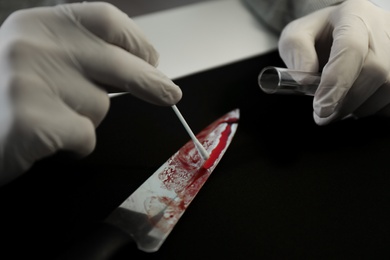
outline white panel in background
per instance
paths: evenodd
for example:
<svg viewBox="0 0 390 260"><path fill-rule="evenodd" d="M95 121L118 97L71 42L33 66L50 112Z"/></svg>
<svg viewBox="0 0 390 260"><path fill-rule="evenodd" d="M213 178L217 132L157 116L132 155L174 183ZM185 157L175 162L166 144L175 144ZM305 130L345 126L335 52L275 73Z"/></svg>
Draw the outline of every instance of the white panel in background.
<svg viewBox="0 0 390 260"><path fill-rule="evenodd" d="M174 79L234 62L277 49L277 36L264 28L239 0L216 0L198 3L135 17L132 18L137 23L160 54L160 62L158 68L170 78Z"/></svg>

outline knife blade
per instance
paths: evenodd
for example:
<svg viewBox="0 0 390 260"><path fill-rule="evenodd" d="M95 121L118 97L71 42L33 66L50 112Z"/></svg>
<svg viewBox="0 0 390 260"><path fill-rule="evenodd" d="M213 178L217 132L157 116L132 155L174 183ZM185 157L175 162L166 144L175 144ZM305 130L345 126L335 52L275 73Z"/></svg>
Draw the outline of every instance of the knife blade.
<svg viewBox="0 0 390 260"><path fill-rule="evenodd" d="M158 169L132 194L117 208L107 217L106 222L117 227L131 236L136 243L138 248L145 252L157 252L194 198L207 180L223 156L231 142L234 135L237 129L240 115L239 109L235 109L224 115L209 125L196 136L206 150L211 156L205 161L199 153L192 140L189 141L173 155Z"/></svg>
<svg viewBox="0 0 390 260"><path fill-rule="evenodd" d="M81 232L60 256L59 260L95 260L122 259L126 259L134 254L133 245L136 244L140 252L157 252L185 211L209 177L223 156L230 144L236 132L240 115L239 109L235 109L216 120L200 132L196 137L209 154L209 158L205 161L192 140L189 141L174 154L116 209L102 222L98 222Z"/></svg>

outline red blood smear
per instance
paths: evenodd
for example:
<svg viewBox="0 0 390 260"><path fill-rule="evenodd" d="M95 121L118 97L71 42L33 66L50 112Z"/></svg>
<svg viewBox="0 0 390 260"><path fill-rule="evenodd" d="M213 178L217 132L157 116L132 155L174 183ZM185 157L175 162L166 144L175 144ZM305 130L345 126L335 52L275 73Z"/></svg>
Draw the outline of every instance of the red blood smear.
<svg viewBox="0 0 390 260"><path fill-rule="evenodd" d="M206 128L197 136L199 141L203 141L206 148L209 144L207 139L210 133L216 129L219 124L227 124L226 128L221 132L216 146L212 151L208 160L205 163L197 151L192 140L182 147L179 153L170 158L169 165L158 175L161 181L162 187L175 192L178 197L174 200L167 198L152 198L146 209L148 213L151 209L160 205L166 205L165 216L156 223L152 223L162 231L167 233L171 230L186 208L206 181L211 173L211 168L217 161L224 150L227 146L229 137L232 132L232 124L237 123L238 117L229 118L230 114L221 118ZM150 216L155 215L150 212Z"/></svg>
<svg viewBox="0 0 390 260"><path fill-rule="evenodd" d="M221 134L221 136L217 146L214 148L210 155L209 159L204 163L203 168L208 169L212 166L219 157L219 156L223 150L224 150L227 145L227 143L229 136L231 132L231 126L229 123L226 128Z"/></svg>
<svg viewBox="0 0 390 260"><path fill-rule="evenodd" d="M185 188L194 183L203 176L208 174L209 170L216 162L220 157L221 154L227 146L229 137L232 132L232 124L239 122L237 117L230 118L228 117L222 117L206 128L196 137L206 146L210 145L208 138L209 134L222 124L226 124L226 128L221 132L217 143L215 147L211 152L209 159L204 162L194 146L194 142L190 141L181 148L180 152L172 157L169 162L169 166L164 169L164 171L159 174L159 178L166 189L171 190L177 193L181 193Z"/></svg>
<svg viewBox="0 0 390 260"><path fill-rule="evenodd" d="M235 123L237 123L238 119L236 118L232 118L218 122L218 124L227 123L226 129L222 132L221 132L219 140L217 145L212 151L208 160L206 160L202 166L195 174L192 181L191 182L187 187L186 192L191 194L194 197L206 180L207 180L208 176L202 181L196 186L198 186L194 191L196 192L191 192L189 188L188 187L194 184L205 175L207 174L211 174L211 173L208 169L213 166L220 156L220 155L227 146L229 137L232 131L231 130L231 125Z"/></svg>

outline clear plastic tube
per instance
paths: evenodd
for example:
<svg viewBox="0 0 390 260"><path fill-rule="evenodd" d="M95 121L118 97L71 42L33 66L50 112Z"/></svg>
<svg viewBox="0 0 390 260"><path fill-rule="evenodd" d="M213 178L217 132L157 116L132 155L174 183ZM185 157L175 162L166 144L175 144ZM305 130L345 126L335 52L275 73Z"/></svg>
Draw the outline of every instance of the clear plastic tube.
<svg viewBox="0 0 390 260"><path fill-rule="evenodd" d="M320 82L321 77L320 73L307 72L294 70L283 68L268 66L263 69L260 73L258 77L258 83L260 87L265 93L272 94L282 94L305 95L314 96Z"/></svg>

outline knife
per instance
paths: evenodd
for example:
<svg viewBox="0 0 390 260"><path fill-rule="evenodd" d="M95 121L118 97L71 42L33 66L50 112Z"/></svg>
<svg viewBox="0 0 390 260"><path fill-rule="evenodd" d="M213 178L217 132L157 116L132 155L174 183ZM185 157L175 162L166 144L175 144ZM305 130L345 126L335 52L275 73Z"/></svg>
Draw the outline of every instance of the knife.
<svg viewBox="0 0 390 260"><path fill-rule="evenodd" d="M136 190L117 208L106 218L104 224L114 227L116 231L120 231L121 235L126 234L137 244L138 249L145 252L157 252L185 211L209 177L223 156L230 144L236 132L240 115L239 109L235 109L222 116L201 131L196 136L199 141L209 154L209 158L205 161L192 140L189 141L174 154L162 165ZM93 248L97 248L96 244Z"/></svg>

